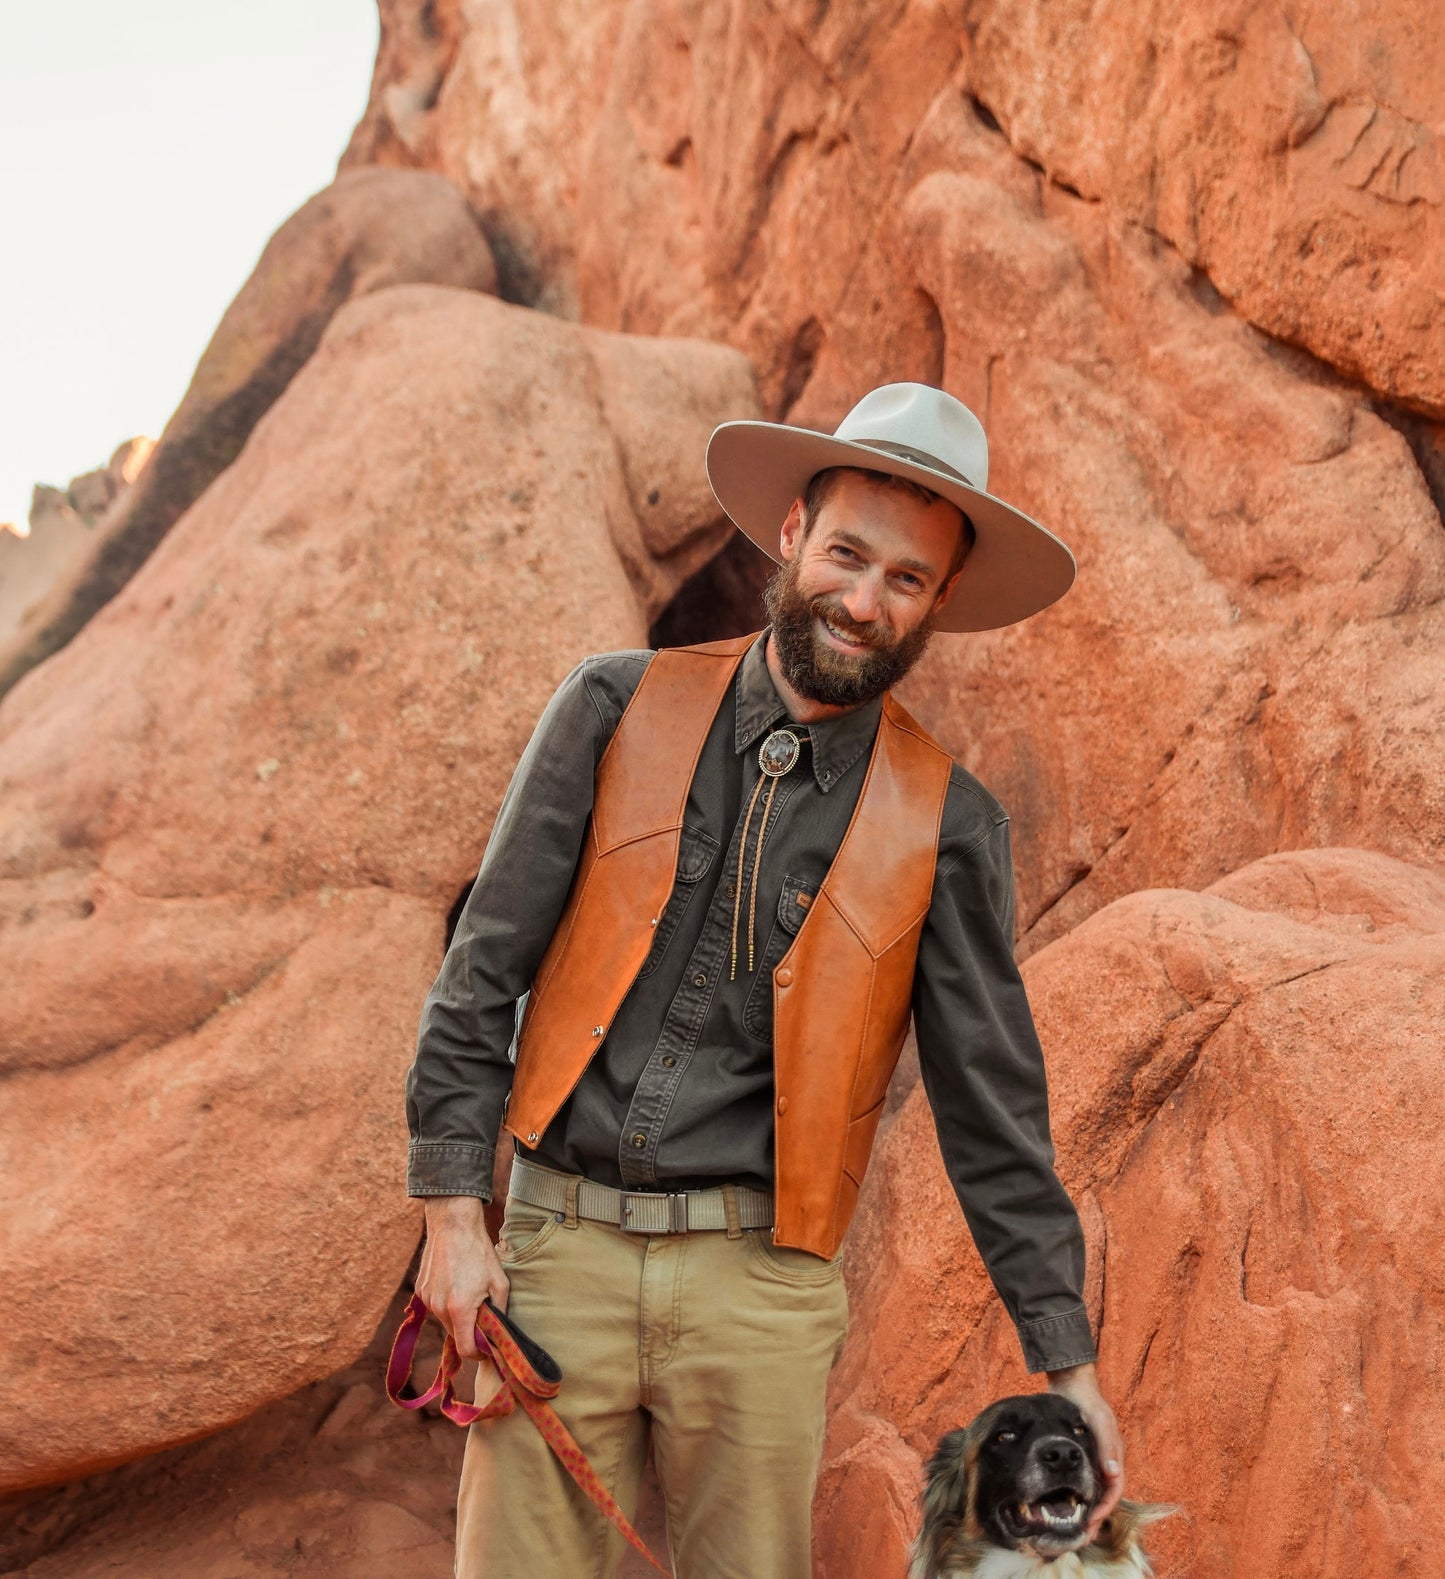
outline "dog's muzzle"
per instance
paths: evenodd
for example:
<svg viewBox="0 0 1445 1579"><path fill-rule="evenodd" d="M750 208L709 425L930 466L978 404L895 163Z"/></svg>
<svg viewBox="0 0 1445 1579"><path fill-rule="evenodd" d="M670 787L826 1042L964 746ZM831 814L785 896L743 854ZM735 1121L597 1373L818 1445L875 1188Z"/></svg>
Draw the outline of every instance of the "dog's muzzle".
<svg viewBox="0 0 1445 1579"><path fill-rule="evenodd" d="M1046 1438L1033 1445L1018 1480L1018 1500L1001 1506L998 1518L1014 1540L1030 1545L1042 1555L1057 1555L1082 1545L1087 1518L1099 1495L1098 1479L1087 1452L1079 1443L1064 1436Z"/></svg>

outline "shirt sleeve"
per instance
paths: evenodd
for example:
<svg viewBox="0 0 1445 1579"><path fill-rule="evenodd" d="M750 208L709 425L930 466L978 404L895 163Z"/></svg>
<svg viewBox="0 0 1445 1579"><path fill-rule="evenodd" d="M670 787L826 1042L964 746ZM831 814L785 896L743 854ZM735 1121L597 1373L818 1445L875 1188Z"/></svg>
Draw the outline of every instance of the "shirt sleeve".
<svg viewBox="0 0 1445 1579"><path fill-rule="evenodd" d="M1014 895L1008 821L998 810L994 821L952 853L943 845L930 909L920 941L914 992L914 1009L922 1079L933 1111L942 1158L985 1266L1016 1327L1029 1371L1058 1370L1097 1358L1082 1294L1086 1254L1078 1216L1054 1169L1044 1062L1030 1007L1013 953Z"/></svg>
<svg viewBox="0 0 1445 1579"><path fill-rule="evenodd" d="M587 660L566 678L546 708L504 794L481 865L438 975L422 1009L416 1054L405 1084L409 1132L408 1193L413 1196L469 1195L490 1201L493 1160L514 1069L512 1054L518 1002L529 989L567 901L592 808L597 765L652 654L622 653Z"/></svg>

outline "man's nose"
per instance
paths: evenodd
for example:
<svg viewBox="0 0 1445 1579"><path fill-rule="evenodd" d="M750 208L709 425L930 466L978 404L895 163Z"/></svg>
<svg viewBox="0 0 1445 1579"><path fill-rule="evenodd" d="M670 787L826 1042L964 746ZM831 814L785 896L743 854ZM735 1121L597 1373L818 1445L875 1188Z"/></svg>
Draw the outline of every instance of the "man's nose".
<svg viewBox="0 0 1445 1579"><path fill-rule="evenodd" d="M879 584L873 576L866 574L853 583L842 595L841 600L850 617L858 624L869 624L879 619L883 612Z"/></svg>
<svg viewBox="0 0 1445 1579"><path fill-rule="evenodd" d="M1039 1446L1038 1453L1039 1461L1048 1468L1059 1471L1073 1471L1081 1468L1084 1462L1083 1449L1075 1442L1060 1438L1046 1440Z"/></svg>

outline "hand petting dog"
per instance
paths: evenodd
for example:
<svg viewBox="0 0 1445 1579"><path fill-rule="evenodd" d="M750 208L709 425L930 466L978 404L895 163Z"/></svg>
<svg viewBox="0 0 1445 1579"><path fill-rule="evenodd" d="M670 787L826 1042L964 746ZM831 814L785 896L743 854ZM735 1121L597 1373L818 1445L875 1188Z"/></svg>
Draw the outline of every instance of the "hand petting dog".
<svg viewBox="0 0 1445 1579"><path fill-rule="evenodd" d="M1122 1439L1114 1412L1102 1394L1097 1381L1097 1368L1092 1362L1048 1374L1049 1390L1069 1399L1077 1406L1093 1436L1097 1454L1097 1464L1103 1475L1102 1497L1090 1517L1086 1532L1088 1540L1095 1540L1103 1524L1121 1500L1124 1486L1124 1455Z"/></svg>

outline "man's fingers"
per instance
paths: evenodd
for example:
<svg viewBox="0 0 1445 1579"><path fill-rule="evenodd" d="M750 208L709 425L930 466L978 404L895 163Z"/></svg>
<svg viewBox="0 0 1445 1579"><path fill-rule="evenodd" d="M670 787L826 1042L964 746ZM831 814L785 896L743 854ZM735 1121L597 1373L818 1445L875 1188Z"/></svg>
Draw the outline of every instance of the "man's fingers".
<svg viewBox="0 0 1445 1579"><path fill-rule="evenodd" d="M465 1359L479 1359L475 1338L477 1306L469 1303L463 1304L452 1303L446 1311L446 1325L453 1338L458 1353Z"/></svg>
<svg viewBox="0 0 1445 1579"><path fill-rule="evenodd" d="M496 1309L501 1312L506 1312L510 1289L509 1280L499 1269L493 1276L488 1285L488 1295Z"/></svg>
<svg viewBox="0 0 1445 1579"><path fill-rule="evenodd" d="M1104 1474L1103 1496L1097 1505L1087 1527L1087 1537L1091 1540L1095 1538L1104 1523L1117 1506L1122 1497L1124 1482L1121 1450L1117 1449L1112 1453L1105 1452L1102 1466Z"/></svg>

